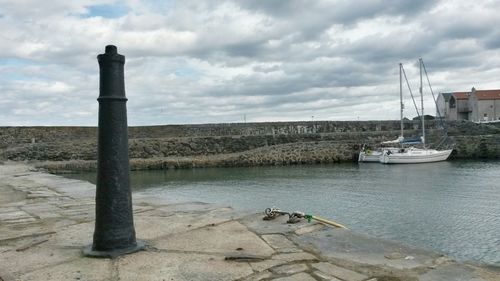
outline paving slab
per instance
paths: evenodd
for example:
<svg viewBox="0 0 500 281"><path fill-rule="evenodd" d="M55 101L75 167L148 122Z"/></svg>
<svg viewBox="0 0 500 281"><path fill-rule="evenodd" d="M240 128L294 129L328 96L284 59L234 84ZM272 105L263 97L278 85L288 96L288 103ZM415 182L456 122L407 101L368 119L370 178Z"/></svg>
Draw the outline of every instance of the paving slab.
<svg viewBox="0 0 500 281"><path fill-rule="evenodd" d="M319 259L315 256L309 253L303 252L299 253L285 253L277 254L272 257L273 260L280 260L288 262L303 261L314 261Z"/></svg>
<svg viewBox="0 0 500 281"><path fill-rule="evenodd" d="M20 209L26 212L35 217L39 218L48 218L58 216L57 212L61 209L57 206L45 203L44 201L43 203L27 204L23 206L20 207ZM2 212L1 209L0 212Z"/></svg>
<svg viewBox="0 0 500 281"><path fill-rule="evenodd" d="M66 262L77 259L81 256L81 249L72 249L56 248L45 243L20 252L13 250L3 252L0 256L0 272L7 275L18 276L25 274L38 269L54 266L64 262ZM49 279L39 279L42 280L51 280Z"/></svg>
<svg viewBox="0 0 500 281"><path fill-rule="evenodd" d="M52 229L46 225L44 225L37 223L30 223L28 224L22 223L18 224L0 224L0 242L5 241L16 240L25 237L34 237L42 235L46 235L48 233L53 233Z"/></svg>
<svg viewBox="0 0 500 281"><path fill-rule="evenodd" d="M281 234L269 234L267 235L262 235L261 237L273 248L279 252L300 252L303 250L301 250L290 240L285 236Z"/></svg>
<svg viewBox="0 0 500 281"><path fill-rule="evenodd" d="M230 221L228 218L221 218L208 213L199 214L187 213L174 213L167 217L153 215L157 213L147 212L145 213L140 213L134 217L134 219L137 237L147 240L152 240L170 235L189 231L206 226L214 225Z"/></svg>
<svg viewBox="0 0 500 281"><path fill-rule="evenodd" d="M28 190L26 193L26 198L29 199L42 198L53 197L62 196L58 193L53 191L46 188L39 188L35 190Z"/></svg>
<svg viewBox="0 0 500 281"><path fill-rule="evenodd" d="M76 180L70 180L65 182L61 182L56 178L49 178L46 182L51 185L54 189L61 193L63 193L67 196L75 198L86 198L90 199L95 197L96 188L95 185L88 182Z"/></svg>
<svg viewBox="0 0 500 281"><path fill-rule="evenodd" d="M22 210L18 209L8 212L0 213L0 222L5 223L25 222L26 221L35 221L35 218L26 212Z"/></svg>
<svg viewBox="0 0 500 281"><path fill-rule="evenodd" d="M271 278L273 274L271 272L267 271L262 271L264 272L259 272L249 276L242 279L242 281L258 281L265 280L263 279L269 280L270 276Z"/></svg>
<svg viewBox="0 0 500 281"><path fill-rule="evenodd" d="M112 276L112 263L110 260L96 259L79 259L52 266L54 267L48 267L33 271L29 273L21 275L15 280L22 281L38 281L42 280L61 281L75 280L88 281L104 281L111 280Z"/></svg>
<svg viewBox="0 0 500 281"><path fill-rule="evenodd" d="M155 252L140 252L135 254L122 257L118 259L118 273L120 281L135 281L139 280L158 281L168 280L185 281L201 280L214 281L236 280L254 274L248 263L233 262L225 261L223 257L219 256L189 253Z"/></svg>
<svg viewBox="0 0 500 281"><path fill-rule="evenodd" d="M322 272L335 277L343 280L354 281L360 281L368 279L368 276L359 273L351 270L334 265L330 263L324 262L320 262L322 263L318 263L312 264L312 267Z"/></svg>
<svg viewBox="0 0 500 281"><path fill-rule="evenodd" d="M155 210L155 207L146 205L138 205L134 204L132 208L133 210L134 215L136 214Z"/></svg>
<svg viewBox="0 0 500 281"><path fill-rule="evenodd" d="M299 274L292 275L290 276L273 279L271 280L278 281L317 281L312 276L306 273L297 273Z"/></svg>
<svg viewBox="0 0 500 281"><path fill-rule="evenodd" d="M314 270L316 271L313 271L313 276L315 276L320 279L318 280L327 281L343 281L335 277L318 270ZM374 280L367 280L370 281L377 281L376 279Z"/></svg>
<svg viewBox="0 0 500 281"><path fill-rule="evenodd" d="M187 212L190 213L196 212L194 211L203 212L210 211L215 209L218 208L217 206L212 204L201 202L196 202L174 203L166 205L165 205L164 201L163 206L159 206L155 209L160 212L167 213L167 214ZM142 200L134 198L135 202L139 202ZM147 202L146 200L145 203L149 203L149 197Z"/></svg>
<svg viewBox="0 0 500 281"><path fill-rule="evenodd" d="M4 214L9 213L16 212L20 210L20 207L16 206L15 207L11 206L7 207L0 207L0 214Z"/></svg>
<svg viewBox="0 0 500 281"><path fill-rule="evenodd" d="M12 204L10 203L22 201L26 198L26 194L24 192L20 191L17 190L4 185L0 190L0 203L3 207L7 204Z"/></svg>
<svg viewBox="0 0 500 281"><path fill-rule="evenodd" d="M79 223L59 229L55 234L50 235L48 243L57 247L69 247L82 248L87 245L92 244L93 238L94 226L94 222L89 222L85 223Z"/></svg>
<svg viewBox="0 0 500 281"><path fill-rule="evenodd" d="M271 256L275 251L259 237L250 231L243 225L236 221L232 221L214 226L209 226L184 233L174 234L170 236L160 239L151 242L153 246L159 249L211 253L217 253L229 255L232 254L237 254L257 256Z"/></svg>
<svg viewBox="0 0 500 281"><path fill-rule="evenodd" d="M287 263L287 261L285 260L263 260L265 261L253 262L249 263L252 268L254 271L259 272L264 271L276 266L282 265Z"/></svg>
<svg viewBox="0 0 500 281"><path fill-rule="evenodd" d="M272 268L271 271L277 274L281 274L290 275L294 274L308 270L308 266L305 264L286 264L288 265L284 265Z"/></svg>

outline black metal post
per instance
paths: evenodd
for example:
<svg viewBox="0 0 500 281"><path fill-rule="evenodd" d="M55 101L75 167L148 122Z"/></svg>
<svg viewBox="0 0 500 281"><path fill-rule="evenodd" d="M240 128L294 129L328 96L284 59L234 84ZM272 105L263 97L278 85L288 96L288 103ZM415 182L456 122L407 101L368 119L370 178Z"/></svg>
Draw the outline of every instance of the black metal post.
<svg viewBox="0 0 500 281"><path fill-rule="evenodd" d="M84 255L94 257L113 257L138 251L144 247L144 243L136 240L133 217L131 192L129 180L128 134L125 91L124 82L124 69L125 57L117 53L117 46L107 45L104 53L97 56L100 69L100 94L98 99L99 105L97 181L96 188L96 217L93 244L84 249Z"/></svg>

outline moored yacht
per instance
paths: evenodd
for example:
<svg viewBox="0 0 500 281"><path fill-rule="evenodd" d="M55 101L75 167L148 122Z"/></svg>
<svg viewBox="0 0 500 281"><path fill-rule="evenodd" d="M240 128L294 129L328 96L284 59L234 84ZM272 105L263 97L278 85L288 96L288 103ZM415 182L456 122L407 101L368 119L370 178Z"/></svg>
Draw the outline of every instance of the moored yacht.
<svg viewBox="0 0 500 281"><path fill-rule="evenodd" d="M420 88L419 88L421 100L421 121L422 133L421 142L423 148L414 148L416 147L403 148L396 152L391 150L384 150L379 158L379 162L385 164L400 164L423 163L436 162L441 161L445 161L450 155L453 149L442 150L430 149L426 147L425 140L425 125L423 96L422 85L422 73L423 61L420 57L419 61L420 67ZM401 83L401 78L402 64L400 64L400 85ZM403 108L401 107L401 113Z"/></svg>
<svg viewBox="0 0 500 281"><path fill-rule="evenodd" d="M400 164L423 163L428 163L432 162L445 161L450 155L453 149L446 150L424 149L412 147L399 150L401 151L393 152L390 150L384 150L381 156L379 156L379 162L385 164Z"/></svg>

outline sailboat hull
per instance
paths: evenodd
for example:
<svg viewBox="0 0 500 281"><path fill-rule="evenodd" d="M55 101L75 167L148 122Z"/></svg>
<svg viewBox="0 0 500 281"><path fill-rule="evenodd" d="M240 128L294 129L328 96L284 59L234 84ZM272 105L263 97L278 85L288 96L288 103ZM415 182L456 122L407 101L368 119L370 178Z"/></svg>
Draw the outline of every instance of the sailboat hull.
<svg viewBox="0 0 500 281"><path fill-rule="evenodd" d="M374 151L376 152L367 153L363 151L361 151L358 158L358 162L379 162L382 155L382 152Z"/></svg>
<svg viewBox="0 0 500 281"><path fill-rule="evenodd" d="M450 156L452 150L444 150L440 151L432 149L420 149L412 148L414 149L409 149L404 152L392 153L388 153L385 150L383 154L379 159L380 163L387 164L403 164L426 163L444 161Z"/></svg>
<svg viewBox="0 0 500 281"><path fill-rule="evenodd" d="M358 162L374 162L379 163L380 161L380 157L383 155L384 151L398 152L399 148L390 147L386 147L386 148L374 150L373 151L368 149L366 150L364 149L360 151L358 159Z"/></svg>

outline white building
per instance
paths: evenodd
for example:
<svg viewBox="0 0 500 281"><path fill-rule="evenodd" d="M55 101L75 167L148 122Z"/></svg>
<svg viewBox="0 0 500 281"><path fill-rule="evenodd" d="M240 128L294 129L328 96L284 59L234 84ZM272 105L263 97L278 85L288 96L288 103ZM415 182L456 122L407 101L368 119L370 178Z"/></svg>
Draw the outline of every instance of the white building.
<svg viewBox="0 0 500 281"><path fill-rule="evenodd" d="M437 105L438 111L437 116L441 115L446 120L467 120L477 122L500 120L500 89L494 90L477 90L473 87L470 92L462 92L440 93L437 100Z"/></svg>
<svg viewBox="0 0 500 281"><path fill-rule="evenodd" d="M476 122L491 121L500 120L500 90L475 90L473 87L469 99L469 105L470 109L469 120Z"/></svg>

